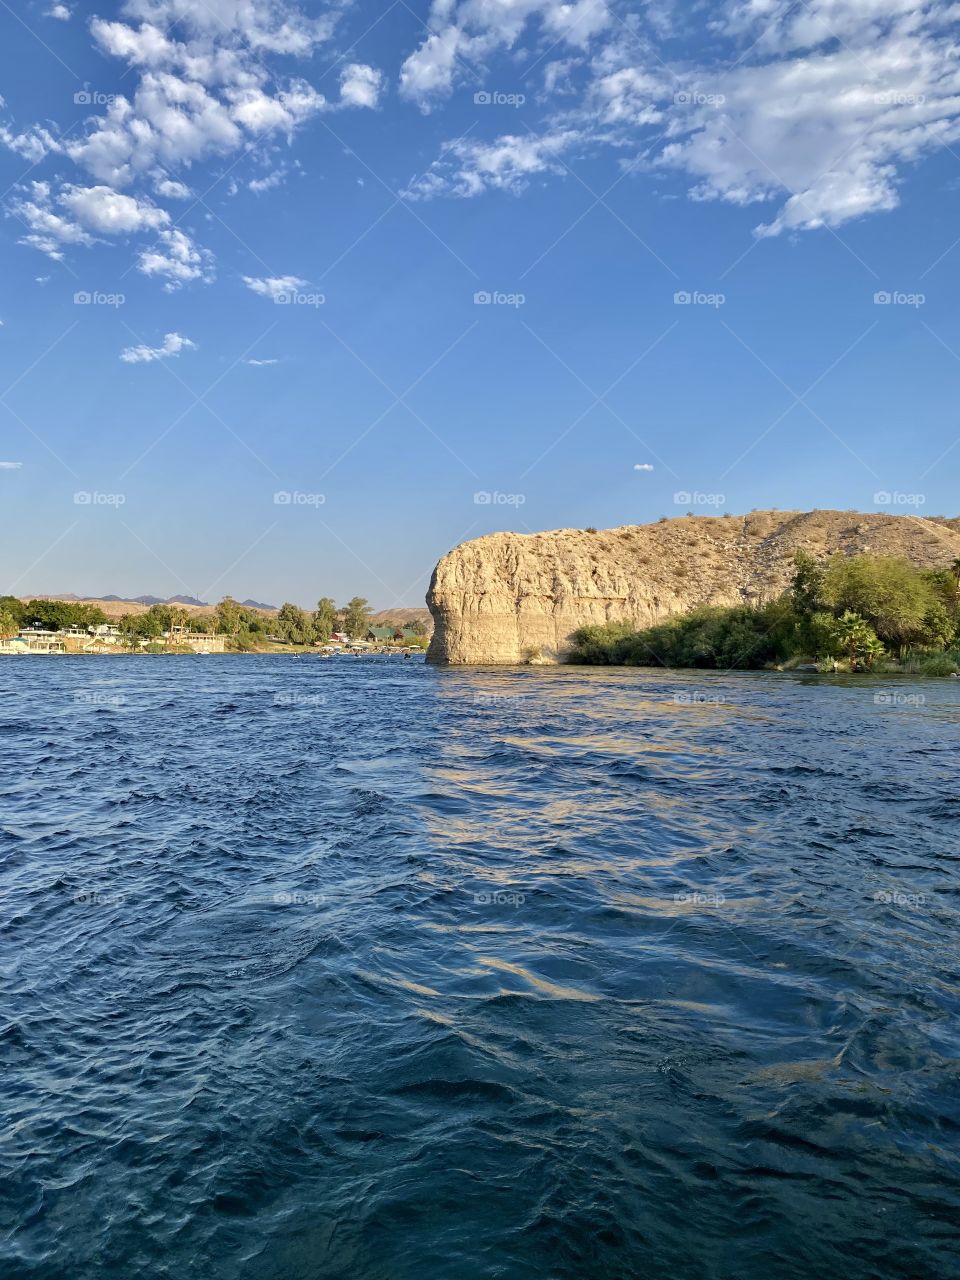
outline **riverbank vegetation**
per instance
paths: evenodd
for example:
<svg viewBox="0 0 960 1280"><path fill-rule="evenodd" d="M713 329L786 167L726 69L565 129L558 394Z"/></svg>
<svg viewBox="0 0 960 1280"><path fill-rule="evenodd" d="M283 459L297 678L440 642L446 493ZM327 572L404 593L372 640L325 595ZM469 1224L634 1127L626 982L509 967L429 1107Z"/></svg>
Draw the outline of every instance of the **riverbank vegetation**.
<svg viewBox="0 0 960 1280"><path fill-rule="evenodd" d="M107 623L107 616L100 607L80 602L41 599L24 602L13 596L0 596L0 639L15 634L22 627L35 627L56 631L72 628L86 628Z"/></svg>
<svg viewBox="0 0 960 1280"><path fill-rule="evenodd" d="M82 602L39 599L24 602L13 596L0 596L0 641L16 635L20 630L37 628L59 633L75 628L83 631L113 623L121 646L148 652L192 651L191 647L176 644L173 632L186 632L194 637L223 637L225 649L237 652L267 652L290 647L305 649L328 643L335 633L362 640L371 629L372 611L367 600L356 596L339 608L332 598L322 597L312 612L288 602L272 612L240 604L228 595L212 609L199 610L176 604L156 604L138 612L127 612L110 620L101 607ZM395 644L426 646L426 628L421 620L409 624L385 622L377 630L386 634L377 641L385 648Z"/></svg>
<svg viewBox="0 0 960 1280"><path fill-rule="evenodd" d="M951 675L960 668L960 559L948 569L922 570L902 560L836 554L823 565L800 550L796 553L791 587L776 600L725 607L704 607L640 631L628 624L584 627L576 633L569 661L579 664L744 669L789 669L812 663L821 671L839 671Z"/></svg>

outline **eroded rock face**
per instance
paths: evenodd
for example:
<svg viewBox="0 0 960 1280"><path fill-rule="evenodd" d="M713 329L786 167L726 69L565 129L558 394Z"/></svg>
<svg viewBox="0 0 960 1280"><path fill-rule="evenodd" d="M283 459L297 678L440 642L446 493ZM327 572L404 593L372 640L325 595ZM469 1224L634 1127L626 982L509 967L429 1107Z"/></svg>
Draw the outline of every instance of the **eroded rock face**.
<svg viewBox="0 0 960 1280"><path fill-rule="evenodd" d="M426 599L436 625L427 658L437 664L517 664L533 661L559 662L570 647L573 632L583 625L627 621L643 627L705 604L725 605L770 600L789 585L794 551L801 547L819 559L836 552L901 557L921 566L946 566L960 556L960 520L834 511L790 512L768 511L741 516L675 518L650 525L628 526L592 533L571 529L535 534L495 533L463 544L446 555L436 567Z"/></svg>

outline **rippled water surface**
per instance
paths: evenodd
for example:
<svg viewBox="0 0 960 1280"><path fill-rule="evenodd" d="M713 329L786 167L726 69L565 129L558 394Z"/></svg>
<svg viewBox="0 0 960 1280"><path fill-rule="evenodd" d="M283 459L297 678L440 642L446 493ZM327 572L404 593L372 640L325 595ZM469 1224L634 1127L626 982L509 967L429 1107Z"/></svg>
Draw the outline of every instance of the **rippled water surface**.
<svg viewBox="0 0 960 1280"><path fill-rule="evenodd" d="M5 1280L328 1280L568 1280L956 1276L960 1193L958 862L959 683L561 669L438 670L398 658L0 658L0 1272Z"/></svg>

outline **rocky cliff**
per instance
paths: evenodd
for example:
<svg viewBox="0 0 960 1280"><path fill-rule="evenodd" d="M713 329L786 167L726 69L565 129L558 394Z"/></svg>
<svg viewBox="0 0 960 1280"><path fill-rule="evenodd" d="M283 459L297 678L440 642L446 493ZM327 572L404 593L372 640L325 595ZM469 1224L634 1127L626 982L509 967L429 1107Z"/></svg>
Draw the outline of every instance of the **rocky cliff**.
<svg viewBox="0 0 960 1280"><path fill-rule="evenodd" d="M558 662L569 647L572 633L583 624L629 621L641 627L702 605L765 601L778 595L789 585L794 551L800 547L820 559L836 552L901 557L921 566L947 565L960 556L960 519L817 510L810 512L757 511L745 516L685 517L594 532L570 529L534 534L495 533L463 544L444 556L435 569L426 601L436 624L427 659L437 664L515 664L532 661Z"/></svg>

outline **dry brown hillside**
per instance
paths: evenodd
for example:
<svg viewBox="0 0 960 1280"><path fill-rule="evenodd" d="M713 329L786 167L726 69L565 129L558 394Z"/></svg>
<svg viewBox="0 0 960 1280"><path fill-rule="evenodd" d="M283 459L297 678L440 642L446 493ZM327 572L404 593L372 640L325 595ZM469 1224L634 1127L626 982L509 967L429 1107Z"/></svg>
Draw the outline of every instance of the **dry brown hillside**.
<svg viewBox="0 0 960 1280"><path fill-rule="evenodd" d="M684 516L646 525L626 526L595 532L567 529L535 534L496 533L462 544L442 559L436 568L427 599L436 624L429 659L441 663L518 663L541 650L546 660L556 660L569 647L571 633L585 624L624 621L643 626L702 605L759 601L777 596L789 585L794 551L800 547L820 559L836 552L903 558L919 566L943 566L960 557L960 519L817 510L809 512L758 511L742 516Z"/></svg>

